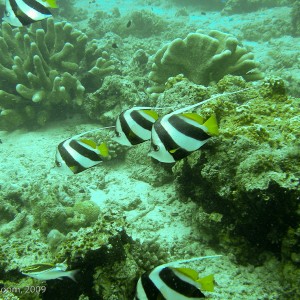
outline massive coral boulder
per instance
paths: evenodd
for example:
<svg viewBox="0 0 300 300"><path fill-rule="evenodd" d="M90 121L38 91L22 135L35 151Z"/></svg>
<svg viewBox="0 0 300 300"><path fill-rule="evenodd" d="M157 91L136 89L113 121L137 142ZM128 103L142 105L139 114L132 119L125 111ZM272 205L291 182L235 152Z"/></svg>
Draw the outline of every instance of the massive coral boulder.
<svg viewBox="0 0 300 300"><path fill-rule="evenodd" d="M201 212L194 214L201 228L208 226L207 222L203 222L203 211L210 215L210 219L216 221L210 223L209 230L214 243L243 252L243 256L255 261L258 256L253 257L253 251L272 251L280 255L283 240L288 239L287 235L288 231L299 227L300 221L299 200L300 194L300 167L299 132L300 122L299 99L287 96L285 92L285 88L282 80L278 78L269 78L264 81L262 85L242 93L217 99L202 106L199 112L206 118L215 112L219 122L220 135L212 140L199 151L194 153L187 158L178 162L173 168L177 183L177 187L182 196L193 200L201 205ZM186 82L180 82L164 93L166 98L172 97L170 101L181 103L192 97L196 101L200 101L219 91L232 91L244 88L247 84L240 78L227 76L214 87L206 89Z"/></svg>
<svg viewBox="0 0 300 300"><path fill-rule="evenodd" d="M151 93L161 92L164 90L166 81L171 77L182 74L194 83L207 85L211 82L216 82L228 74L243 76L247 80L257 80L263 78L262 73L257 70L258 65L253 59L255 56L244 47L240 45L236 38L228 34L214 30L207 35L199 33L191 33L184 39L178 38L161 48L156 54L154 58L154 62L149 77L157 84L147 89Z"/></svg>
<svg viewBox="0 0 300 300"><path fill-rule="evenodd" d="M226 253L234 252L241 262L246 263L260 264L265 254L271 251L282 259L283 285L292 292L287 294L288 299L299 299L299 257L300 241L299 237L300 227L300 142L300 113L299 98L288 97L282 78L266 78L261 85L237 94L216 99L201 106L197 111L206 119L215 112L218 120L220 135L211 139L201 150L193 153L185 159L177 162L172 168L180 198L185 201L192 200L199 204L199 209L192 218L201 233L212 240L210 244L224 249ZM215 85L208 88L194 84L186 80L179 81L165 91L163 101L174 106L202 101L217 93L235 91L251 86L240 77L226 76Z"/></svg>
<svg viewBox="0 0 300 300"><path fill-rule="evenodd" d="M114 69L113 63L106 52L102 52L95 41L88 42L88 38L83 32L74 29L70 23L62 22L54 23L53 18L48 18L45 28L38 28L36 23L29 28L18 28L12 29L8 23L2 23L0 38L0 128L9 130L24 125L33 127L44 125L47 121L55 116L65 114L81 106L84 99L85 91L95 90L100 87L105 75L111 73Z"/></svg>

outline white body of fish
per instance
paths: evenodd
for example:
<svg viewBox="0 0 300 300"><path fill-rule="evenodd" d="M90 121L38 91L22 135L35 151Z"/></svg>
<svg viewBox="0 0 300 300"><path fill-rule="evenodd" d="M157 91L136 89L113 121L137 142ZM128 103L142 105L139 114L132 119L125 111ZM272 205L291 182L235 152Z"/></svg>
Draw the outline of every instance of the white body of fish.
<svg viewBox="0 0 300 300"><path fill-rule="evenodd" d="M62 268L55 267L54 268L47 270L39 272L23 273L22 274L39 280L43 280L62 279L62 277L68 277L74 281L76 282L75 275L79 270L75 270L67 271L60 269Z"/></svg>

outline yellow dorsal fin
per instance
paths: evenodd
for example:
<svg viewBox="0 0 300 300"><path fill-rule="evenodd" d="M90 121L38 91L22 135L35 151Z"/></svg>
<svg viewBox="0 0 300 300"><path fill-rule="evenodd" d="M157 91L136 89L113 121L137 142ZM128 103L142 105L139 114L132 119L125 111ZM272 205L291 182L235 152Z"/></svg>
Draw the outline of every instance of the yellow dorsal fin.
<svg viewBox="0 0 300 300"><path fill-rule="evenodd" d="M43 0L43 1L48 3L51 8L57 8L58 7L56 3L56 0Z"/></svg>
<svg viewBox="0 0 300 300"><path fill-rule="evenodd" d="M190 268L174 268L174 269L182 274L183 274L195 281L199 280L198 279L198 272Z"/></svg>
<svg viewBox="0 0 300 300"><path fill-rule="evenodd" d="M80 143L81 142L90 146L95 149L96 149L97 145L93 140L85 139L80 139Z"/></svg>
<svg viewBox="0 0 300 300"><path fill-rule="evenodd" d="M201 286L201 290L204 290L209 292L213 292L214 290L214 276L215 275L211 274L205 277L201 278L200 278L196 280Z"/></svg>
<svg viewBox="0 0 300 300"><path fill-rule="evenodd" d="M205 122L204 121L203 117L198 114L194 113L182 113L181 115L185 117L195 121L201 125Z"/></svg>
<svg viewBox="0 0 300 300"><path fill-rule="evenodd" d="M101 156L106 157L109 155L109 150L106 144L107 143L102 143L98 146L97 147L99 151Z"/></svg>
<svg viewBox="0 0 300 300"><path fill-rule="evenodd" d="M156 111L150 110L142 110L142 112L148 115L154 119L155 120L157 120L159 117Z"/></svg>
<svg viewBox="0 0 300 300"><path fill-rule="evenodd" d="M215 136L219 134L218 126L216 116L214 114L203 124L208 130L208 134L213 135L211 136Z"/></svg>

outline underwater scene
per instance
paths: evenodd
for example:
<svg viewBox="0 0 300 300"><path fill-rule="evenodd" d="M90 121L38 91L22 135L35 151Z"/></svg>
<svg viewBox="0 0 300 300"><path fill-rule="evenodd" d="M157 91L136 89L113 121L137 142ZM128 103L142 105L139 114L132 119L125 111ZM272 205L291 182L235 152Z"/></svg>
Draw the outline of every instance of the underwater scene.
<svg viewBox="0 0 300 300"><path fill-rule="evenodd" d="M0 300L181 300L205 298L215 300L299 300L300 294L300 0L0 0Z"/></svg>

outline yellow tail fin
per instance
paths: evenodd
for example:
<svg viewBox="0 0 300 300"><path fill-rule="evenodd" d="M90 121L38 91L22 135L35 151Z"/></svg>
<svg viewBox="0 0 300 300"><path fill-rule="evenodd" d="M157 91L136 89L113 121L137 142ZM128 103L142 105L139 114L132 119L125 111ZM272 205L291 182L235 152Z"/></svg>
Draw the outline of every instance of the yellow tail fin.
<svg viewBox="0 0 300 300"><path fill-rule="evenodd" d="M102 143L97 147L100 153L100 155L104 157L108 157L109 155L109 150L106 144L107 143Z"/></svg>
<svg viewBox="0 0 300 300"><path fill-rule="evenodd" d="M48 3L51 8L57 8L58 7L56 3L56 0L43 0L43 1Z"/></svg>
<svg viewBox="0 0 300 300"><path fill-rule="evenodd" d="M205 277L197 279L197 282L201 284L201 290L204 290L209 292L213 292L214 290L214 275L212 274L210 275L209 275Z"/></svg>
<svg viewBox="0 0 300 300"><path fill-rule="evenodd" d="M208 134L214 136L218 135L219 133L219 131L216 117L214 114L203 124L208 130Z"/></svg>

